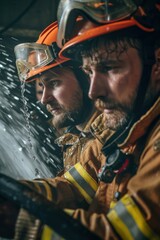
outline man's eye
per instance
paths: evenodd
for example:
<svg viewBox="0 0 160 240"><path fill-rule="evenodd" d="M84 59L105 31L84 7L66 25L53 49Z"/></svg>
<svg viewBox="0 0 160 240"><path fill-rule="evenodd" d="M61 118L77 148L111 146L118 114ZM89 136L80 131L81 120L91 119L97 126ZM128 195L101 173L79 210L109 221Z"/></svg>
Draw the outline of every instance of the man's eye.
<svg viewBox="0 0 160 240"><path fill-rule="evenodd" d="M49 83L50 87L57 87L59 83L59 81L57 80L53 80L55 81L50 81Z"/></svg>
<svg viewBox="0 0 160 240"><path fill-rule="evenodd" d="M113 66L102 66L101 68L101 72L104 72L105 73L110 71L114 69Z"/></svg>
<svg viewBox="0 0 160 240"><path fill-rule="evenodd" d="M44 84L43 83L39 81L37 84L37 88L38 87L42 89L44 89Z"/></svg>
<svg viewBox="0 0 160 240"><path fill-rule="evenodd" d="M42 82L38 82L38 84L41 88L43 85L43 83Z"/></svg>

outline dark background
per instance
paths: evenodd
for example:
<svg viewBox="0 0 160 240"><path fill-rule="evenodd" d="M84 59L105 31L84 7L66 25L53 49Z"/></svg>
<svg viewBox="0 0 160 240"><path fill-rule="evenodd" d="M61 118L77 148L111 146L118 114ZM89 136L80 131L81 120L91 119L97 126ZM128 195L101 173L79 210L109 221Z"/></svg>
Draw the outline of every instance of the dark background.
<svg viewBox="0 0 160 240"><path fill-rule="evenodd" d="M0 7L0 29L1 33L15 37L19 39L32 40L36 40L39 34L45 27L57 19L57 9L59 1L60 0L1 0ZM8 26L10 26L9 30Z"/></svg>

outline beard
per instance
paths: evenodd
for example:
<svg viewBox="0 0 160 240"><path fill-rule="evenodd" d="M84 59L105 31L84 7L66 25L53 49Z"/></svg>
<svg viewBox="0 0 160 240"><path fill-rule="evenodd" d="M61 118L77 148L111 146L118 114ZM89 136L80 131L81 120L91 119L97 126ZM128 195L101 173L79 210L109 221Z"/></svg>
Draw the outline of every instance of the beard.
<svg viewBox="0 0 160 240"><path fill-rule="evenodd" d="M73 108L73 110L69 110L62 108L60 109L61 113L57 114L59 115L54 115L52 119L52 123L54 127L58 129L63 128L70 126L74 126L74 125L78 124L79 120L80 120L79 118L81 115L81 110L76 110L76 112Z"/></svg>
<svg viewBox="0 0 160 240"><path fill-rule="evenodd" d="M120 129L123 129L129 121L129 120L131 117L132 112L132 108L125 106L127 105L123 106L121 104L117 103L115 103L115 101L106 99L108 100L106 101L105 99L101 98L102 99L97 99L95 102L95 107L100 111L105 113L105 126L110 129L116 131Z"/></svg>
<svg viewBox="0 0 160 240"><path fill-rule="evenodd" d="M129 98L130 99L128 103L124 104L123 105L119 103L112 99L106 99L102 97L97 99L95 102L95 107L100 111L105 113L105 123L106 127L110 129L115 131L119 130L123 130L131 120L133 117L138 116L138 118L144 114L146 113L156 100L158 97L158 95L155 96L154 91L154 89L150 87L147 91L145 96L144 101L142 106L137 106L137 103L136 106L136 110L135 107L135 102L138 100L133 96L137 94L131 94ZM140 107L140 116L136 115L139 109Z"/></svg>
<svg viewBox="0 0 160 240"><path fill-rule="evenodd" d="M63 128L70 126L75 126L80 124L84 122L90 114L92 109L91 99L90 101L88 97L87 98L79 94L79 92L76 92L72 97L70 103L66 106L58 104L58 102L49 102L51 103L47 105L48 112L50 108L57 108L58 110L59 111L55 114L53 114L52 123L54 127L58 129Z"/></svg>

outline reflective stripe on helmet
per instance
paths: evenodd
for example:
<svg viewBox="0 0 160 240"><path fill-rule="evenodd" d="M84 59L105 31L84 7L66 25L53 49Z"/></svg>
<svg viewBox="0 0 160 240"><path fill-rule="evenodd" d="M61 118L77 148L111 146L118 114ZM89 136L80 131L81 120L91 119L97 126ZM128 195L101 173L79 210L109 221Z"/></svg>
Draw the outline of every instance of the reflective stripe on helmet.
<svg viewBox="0 0 160 240"><path fill-rule="evenodd" d="M141 239L146 240L158 240L160 239L151 229L147 223L139 209L133 200L129 195L125 195L115 206L113 209L111 209L107 215L107 217L114 228L121 238L121 239L128 240L132 240L136 239L141 240Z"/></svg>
<svg viewBox="0 0 160 240"><path fill-rule="evenodd" d="M95 194L96 190L97 190L98 186L97 182L94 180L82 166L80 163L77 163L68 171L64 174L65 178L76 187L83 196L85 199L87 203L91 203Z"/></svg>

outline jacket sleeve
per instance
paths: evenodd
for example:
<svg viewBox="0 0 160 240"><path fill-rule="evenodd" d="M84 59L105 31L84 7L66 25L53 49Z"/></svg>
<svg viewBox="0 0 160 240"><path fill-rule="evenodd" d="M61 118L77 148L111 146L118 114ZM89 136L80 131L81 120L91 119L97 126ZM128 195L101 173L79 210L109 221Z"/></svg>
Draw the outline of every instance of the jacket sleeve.
<svg viewBox="0 0 160 240"><path fill-rule="evenodd" d="M90 142L81 156L80 161L72 167L62 176L54 178L42 179L36 179L33 181L28 181L22 180L22 184L23 183L29 186L29 187L42 194L57 205L58 207L63 208L71 208L73 209L86 206L91 203L92 199L93 199L98 186L97 172L101 166L101 159L97 157L97 156L100 151L100 144L98 144L98 140L95 139Z"/></svg>
<svg viewBox="0 0 160 240"><path fill-rule="evenodd" d="M85 210L94 197L96 191L98 186L97 175L98 170L101 166L102 159L99 156L101 144L98 144L95 140L90 142L83 153L79 162L75 165L67 172L63 175L55 178L43 179L37 179L33 181L27 181L23 180L22 183L27 185L32 189L42 194L49 200L55 203L59 208L65 208L66 213L71 212L67 209L74 209L82 207ZM26 237L32 233L36 239L37 234L41 235L37 238L40 239L52 239L52 236L56 234L47 226L41 226L41 224L37 222L35 218L25 211L21 209L17 222L16 227L15 236L19 236L14 239L19 239L19 237L23 232L27 233ZM32 219L32 224L30 224L30 219Z"/></svg>

